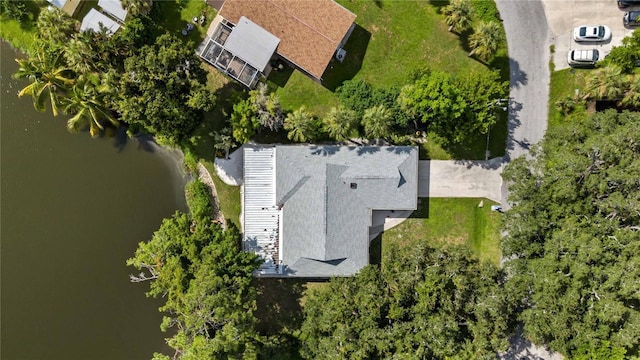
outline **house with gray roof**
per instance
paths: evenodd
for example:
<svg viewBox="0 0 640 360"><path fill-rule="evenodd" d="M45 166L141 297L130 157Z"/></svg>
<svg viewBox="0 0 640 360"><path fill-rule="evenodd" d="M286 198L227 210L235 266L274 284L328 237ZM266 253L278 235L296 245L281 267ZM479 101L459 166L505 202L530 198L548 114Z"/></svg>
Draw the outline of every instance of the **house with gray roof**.
<svg viewBox="0 0 640 360"><path fill-rule="evenodd" d="M295 277L325 277L353 275L369 263L369 237L373 211L384 210L415 210L417 206L418 172L418 151L417 147L391 146L365 146L280 145L244 148L243 223L243 246L245 250L255 252L263 258L264 262L257 272L256 276Z"/></svg>

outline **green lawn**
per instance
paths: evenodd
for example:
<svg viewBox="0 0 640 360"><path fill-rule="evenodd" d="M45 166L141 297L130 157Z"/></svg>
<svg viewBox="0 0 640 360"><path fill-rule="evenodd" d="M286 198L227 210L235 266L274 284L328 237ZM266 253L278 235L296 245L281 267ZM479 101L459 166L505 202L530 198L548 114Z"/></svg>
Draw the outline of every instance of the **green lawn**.
<svg viewBox="0 0 640 360"><path fill-rule="evenodd" d="M469 48L467 42L470 30L461 35L450 33L438 9L446 3L423 1L359 1L337 0L357 16L355 29L345 46L348 55L342 64L332 60L323 76L323 83L319 84L300 72L287 69L281 72L273 71L269 78L269 84L278 94L284 109L291 111L305 105L315 116L322 117L332 107L339 104L334 90L345 81L352 79L362 79L375 86L386 87L401 87L407 83L409 74L414 70L428 67L456 74L489 71L489 67L474 58L468 56ZM431 137L420 152L423 159L484 159L486 144L486 136L479 136L464 144L444 148L437 139ZM490 147L491 157L504 155L506 140L506 116L500 116L499 123L493 127L490 136L491 142ZM474 1L478 19L496 19L495 4L491 1ZM508 79L508 58L505 44L489 66L500 70L504 80Z"/></svg>
<svg viewBox="0 0 640 360"><path fill-rule="evenodd" d="M557 125L562 121L566 119L562 113L557 109L555 105L557 101L568 97L577 98L584 96L584 88L587 75L594 70L586 69L566 69L558 71L551 72L549 102L549 129ZM586 109L579 106L573 114L574 117L584 117L586 114Z"/></svg>
<svg viewBox="0 0 640 360"><path fill-rule="evenodd" d="M209 25L216 14L216 10L201 0L180 0L178 1L154 1L150 16L156 20L159 26L157 35L161 35L167 32L178 36L186 41L192 41L197 46L204 38ZM199 17L204 12L206 21L202 27L198 23L188 36L183 36L180 31L185 28L188 23L193 22L193 17Z"/></svg>
<svg viewBox="0 0 640 360"><path fill-rule="evenodd" d="M496 203L486 199L474 198L425 198L420 200L418 209L406 221L382 234L371 245L372 262L379 262L381 257L383 261L391 243L403 246L414 246L420 243L438 247L453 245L466 244L482 261L490 261L499 266L501 256L500 245L500 213L491 211L490 207ZM478 207L480 200L484 202L483 208Z"/></svg>
<svg viewBox="0 0 640 360"><path fill-rule="evenodd" d="M323 76L323 86L295 70L284 86L278 77L271 84L278 87L277 91L285 108L291 111L304 104L318 116L323 115L327 108L338 103L332 91L344 81L354 78L364 79L373 85L384 86L403 86L406 82L410 71L428 66L435 69L441 69L451 73L481 71L486 71L486 67L476 60L467 56L468 51L458 36L447 31L442 15L438 13L438 7L427 1L349 1L339 0L338 2L357 15L356 22L357 26L344 48L347 52L347 57L343 63L332 61Z"/></svg>
<svg viewBox="0 0 640 360"><path fill-rule="evenodd" d="M5 40L10 43L12 47L21 50L25 52L29 50L33 41L36 30L35 21L38 17L39 13L46 3L42 3L34 1L26 1L26 9L30 14L31 18L29 19L16 20L7 18L0 16L0 38Z"/></svg>
<svg viewBox="0 0 640 360"><path fill-rule="evenodd" d="M210 174L216 188L221 212L224 214L225 218L231 220L237 227L241 229L240 220L241 206L240 187L227 185L217 176L213 163L209 161L201 161Z"/></svg>

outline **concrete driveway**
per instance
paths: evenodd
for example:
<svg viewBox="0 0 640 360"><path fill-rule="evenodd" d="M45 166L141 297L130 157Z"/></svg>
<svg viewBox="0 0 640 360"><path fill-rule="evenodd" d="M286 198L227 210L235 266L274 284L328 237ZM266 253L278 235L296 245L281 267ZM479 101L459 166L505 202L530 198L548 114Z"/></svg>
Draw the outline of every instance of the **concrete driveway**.
<svg viewBox="0 0 640 360"><path fill-rule="evenodd" d="M577 49L598 49L600 53L600 58L604 58L610 51L613 46L619 46L623 38L630 35L634 29L625 29L622 20L624 12L629 10L619 9L615 0L543 0L551 37L551 43L555 45L555 51L553 59L556 70L568 68L567 55L570 50ZM612 30L612 39L605 43L576 43L571 36L574 28L582 25L606 25Z"/></svg>
<svg viewBox="0 0 640 360"><path fill-rule="evenodd" d="M501 174L503 161L502 157L487 161L447 161L429 160L419 161L418 168L418 197L477 197L486 198L501 203L501 191L502 181Z"/></svg>

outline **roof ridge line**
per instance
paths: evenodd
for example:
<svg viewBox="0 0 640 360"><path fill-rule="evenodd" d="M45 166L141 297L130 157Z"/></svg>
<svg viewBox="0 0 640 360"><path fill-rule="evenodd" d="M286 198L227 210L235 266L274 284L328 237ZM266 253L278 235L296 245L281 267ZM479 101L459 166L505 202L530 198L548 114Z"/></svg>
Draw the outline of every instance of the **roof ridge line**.
<svg viewBox="0 0 640 360"><path fill-rule="evenodd" d="M267 0L267 1L284 12L288 15L297 20L304 25L324 38L332 42L335 40L333 40L322 33L315 28L310 25L306 22L289 12L287 9L280 6L276 4L271 0Z"/></svg>

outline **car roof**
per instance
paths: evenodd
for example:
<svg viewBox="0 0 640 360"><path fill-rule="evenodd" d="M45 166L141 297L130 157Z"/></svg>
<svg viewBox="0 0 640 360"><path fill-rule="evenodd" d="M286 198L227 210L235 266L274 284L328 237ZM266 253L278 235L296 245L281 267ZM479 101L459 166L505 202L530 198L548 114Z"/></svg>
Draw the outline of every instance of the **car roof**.
<svg viewBox="0 0 640 360"><path fill-rule="evenodd" d="M585 50L581 50L575 49L577 50L572 50L573 52L573 56L572 58L577 61L593 61L594 52L597 53L598 51L597 49Z"/></svg>

